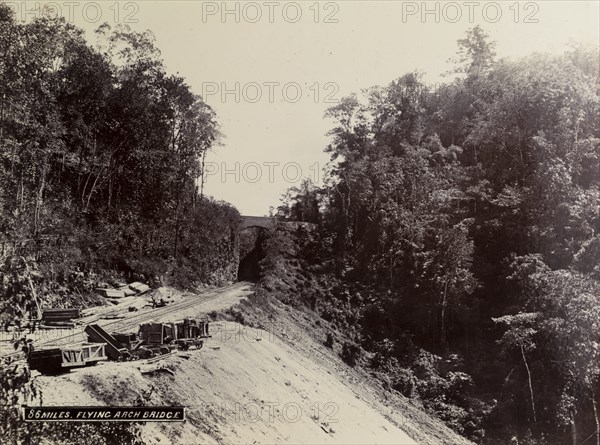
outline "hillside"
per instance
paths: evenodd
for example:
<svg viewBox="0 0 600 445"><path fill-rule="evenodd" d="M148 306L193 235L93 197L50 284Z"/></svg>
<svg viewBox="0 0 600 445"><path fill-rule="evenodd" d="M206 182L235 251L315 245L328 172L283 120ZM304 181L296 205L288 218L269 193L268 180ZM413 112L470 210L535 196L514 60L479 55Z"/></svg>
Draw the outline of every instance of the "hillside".
<svg viewBox="0 0 600 445"><path fill-rule="evenodd" d="M371 382L367 375L348 367L317 340L319 333L316 320L277 301L259 301L253 296L234 309L226 311L212 327L213 336L202 349L179 353L152 364L141 362L107 363L91 368L84 368L58 377L38 376L37 381L43 393L44 404L87 405L183 405L188 407L186 424L170 423L147 424L140 427L144 443L313 443L464 444L471 443L456 435L438 421L422 413L400 396L385 396L385 392ZM245 323L262 320L262 329L248 327L232 321L225 321L224 317L246 318Z"/></svg>
<svg viewBox="0 0 600 445"><path fill-rule="evenodd" d="M99 22L96 32L54 13L26 19L11 5L0 2L0 323L0 443L78 445L215 442L220 443L389 443L456 444L468 440L484 445L600 444L600 103L598 46L575 41L564 48L547 44L549 35L523 39L510 32L514 42L543 42L538 46L505 52L511 40L497 41L472 19L453 53L422 48L413 60L416 41L457 39L456 27L442 39L430 39L430 30L392 38L354 31L363 25L340 24L339 44L348 45L349 30L361 42L350 51L324 50L312 29L287 34L291 58L281 65L281 51L248 52L245 43L264 51L281 42L275 26L238 44L229 28L220 40L212 26L171 26L166 35L160 28L169 22L180 23L170 5L154 5L161 24L140 19L140 28ZM186 424L63 423L23 421L23 405L32 403L170 405L189 406ZM306 85L296 113L282 109L297 102L274 100L270 81L268 104L243 97L259 85L259 72L276 81L283 65L304 78L283 87ZM177 352L148 362L116 363L133 355L143 357L200 344L209 317L221 329L202 351ZM96 361L102 345L65 346L88 340L85 329L97 343L105 343L114 362L53 377L40 377L35 370L59 372ZM122 334L141 331L140 344L113 340L92 323ZM189 46L197 57L186 57L173 67L173 52ZM330 79L320 89L314 69L324 68ZM242 67L224 72L223 53ZM276 208L271 191L289 186ZM323 92L329 87L348 95L334 99ZM150 321L181 322L164 330ZM228 71L241 74L232 91ZM233 44L231 51L216 50L219 44ZM377 27L405 33L408 27ZM309 178L299 160L311 163ZM272 420L267 408L279 404ZM416 71L397 72L408 63ZM262 34L270 44L255 45ZM243 338L227 336L242 328ZM213 152L226 145L228 155ZM318 1L309 8L318 15Z"/></svg>

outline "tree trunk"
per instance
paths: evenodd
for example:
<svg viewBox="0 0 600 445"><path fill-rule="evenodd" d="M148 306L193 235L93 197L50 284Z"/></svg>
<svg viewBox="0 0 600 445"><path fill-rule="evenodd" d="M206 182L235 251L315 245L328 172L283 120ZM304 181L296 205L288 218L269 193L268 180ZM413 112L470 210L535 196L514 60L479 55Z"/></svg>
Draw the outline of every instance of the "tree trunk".
<svg viewBox="0 0 600 445"><path fill-rule="evenodd" d="M175 236L174 245L173 256L176 261L177 258L178 241L179 233L179 219L177 215L176 219Z"/></svg>
<svg viewBox="0 0 600 445"><path fill-rule="evenodd" d="M202 202L205 180L205 163L207 150L206 149L203 153L202 157L201 168L201 178L200 195L200 199Z"/></svg>
<svg viewBox="0 0 600 445"><path fill-rule="evenodd" d="M596 427L596 441L597 445L600 445L600 422L597 404L596 396L594 388L594 383L593 378L591 383L592 398L592 402L593 408Z"/></svg>
<svg viewBox="0 0 600 445"><path fill-rule="evenodd" d="M2 99L0 103L0 141L2 141L4 136L4 105L6 98L6 94L2 92Z"/></svg>
<svg viewBox="0 0 600 445"><path fill-rule="evenodd" d="M28 265L25 259L21 258L25 265L27 273L27 281L31 291L33 299L35 303L37 312L36 317L38 319L40 319L42 315L42 312L37 298L37 294L35 288L31 279L31 273Z"/></svg>
<svg viewBox="0 0 600 445"><path fill-rule="evenodd" d="M44 160L44 164L42 168L41 179L41 183L37 195L35 202L34 217L34 234L38 234L38 229L40 213L43 202L43 196L46 184L46 179L48 167L48 163L47 160Z"/></svg>
<svg viewBox="0 0 600 445"><path fill-rule="evenodd" d="M115 188L115 181L119 179L118 174L117 163L112 155L109 161L109 171L112 172L109 179L108 190L108 199L107 203L108 205L107 209L111 209L113 204L113 200Z"/></svg>
<svg viewBox="0 0 600 445"><path fill-rule="evenodd" d="M445 328L445 313L447 298L447 296L448 278L445 283L443 295L442 305L441 316L441 342L445 342L446 341Z"/></svg>
<svg viewBox="0 0 600 445"><path fill-rule="evenodd" d="M19 180L19 187L17 195L17 203L19 207L19 214L22 214L23 210L24 200L24 190L23 177L23 173L21 169Z"/></svg>
<svg viewBox="0 0 600 445"><path fill-rule="evenodd" d="M521 347L520 347L523 360L527 371L528 377L528 382L530 394L533 416L534 423L538 422L537 421L534 399L532 384L531 373L525 355L523 346L521 344Z"/></svg>
<svg viewBox="0 0 600 445"><path fill-rule="evenodd" d="M6 97L6 91L3 91L2 96L0 116L0 140L2 140L4 135L4 113ZM3 56L3 67L8 67L8 55L11 45L9 42L13 41L14 36L13 33L14 28L11 25L11 29L8 38ZM3 78L6 74L6 70L3 70ZM3 79L3 84L6 83L7 79ZM9 109L9 115L10 113L10 107Z"/></svg>
<svg viewBox="0 0 600 445"><path fill-rule="evenodd" d="M101 168L96 176L96 177L92 185L91 189L89 193L84 207L85 211L89 210L90 203L92 196L95 192L98 182L98 181L104 170L104 168Z"/></svg>
<svg viewBox="0 0 600 445"><path fill-rule="evenodd" d="M181 199L181 185L177 191L176 197L175 220L175 235L173 253L173 257L176 263L177 257L178 243L180 224L180 220L179 215Z"/></svg>

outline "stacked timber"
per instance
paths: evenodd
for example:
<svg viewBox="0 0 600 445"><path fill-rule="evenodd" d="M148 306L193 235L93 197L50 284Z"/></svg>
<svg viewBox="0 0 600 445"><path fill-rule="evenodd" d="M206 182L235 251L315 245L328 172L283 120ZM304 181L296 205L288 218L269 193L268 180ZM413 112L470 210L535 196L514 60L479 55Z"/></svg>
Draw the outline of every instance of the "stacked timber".
<svg viewBox="0 0 600 445"><path fill-rule="evenodd" d="M125 297L125 293L121 290L104 288L98 288L97 291L99 293L103 296L109 298L123 298Z"/></svg>
<svg viewBox="0 0 600 445"><path fill-rule="evenodd" d="M118 290L123 292L126 297L136 295L137 292L128 285L125 285L121 287L120 286Z"/></svg>
<svg viewBox="0 0 600 445"><path fill-rule="evenodd" d="M81 309L77 308L69 308L65 309L61 308L51 308L47 309L43 309L42 316L43 319L49 321L69 321L73 319L81 318L82 314Z"/></svg>
<svg viewBox="0 0 600 445"><path fill-rule="evenodd" d="M82 317L81 309L75 308L65 309L59 308L51 308L42 310L42 318L41 323L42 327L49 327L72 328L76 325L71 321Z"/></svg>
<svg viewBox="0 0 600 445"><path fill-rule="evenodd" d="M150 287L147 285L143 283L138 282L134 282L129 285L129 287L133 290L139 295L143 294L149 291Z"/></svg>
<svg viewBox="0 0 600 445"><path fill-rule="evenodd" d="M139 282L135 282L128 285L123 285L116 289L108 288L97 288L97 292L103 296L107 298L123 298L125 297L144 294L150 290L149 286L143 283Z"/></svg>

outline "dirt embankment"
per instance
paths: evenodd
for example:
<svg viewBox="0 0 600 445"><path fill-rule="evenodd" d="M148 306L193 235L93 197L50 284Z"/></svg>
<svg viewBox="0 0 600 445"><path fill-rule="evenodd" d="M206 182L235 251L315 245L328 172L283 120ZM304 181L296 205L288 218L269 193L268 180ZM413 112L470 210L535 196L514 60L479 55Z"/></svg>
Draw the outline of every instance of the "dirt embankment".
<svg viewBox="0 0 600 445"><path fill-rule="evenodd" d="M262 320L262 329L250 328L234 322L222 321L212 325L213 338L207 340L203 349L176 353L157 362L104 363L56 377L42 376L37 378L44 395L44 405L183 405L188 407L186 423L149 423L141 426L144 442L187 444L214 443L238 444L255 443L321 444L332 443L346 444L379 443L397 444L430 443L469 443L452 433L439 422L408 406L406 401L386 397L380 388L371 385L367 376L347 367L310 332L313 320L291 316L294 310L274 302L268 310L246 302L233 312L240 319L246 316L246 323L258 324L249 319Z"/></svg>

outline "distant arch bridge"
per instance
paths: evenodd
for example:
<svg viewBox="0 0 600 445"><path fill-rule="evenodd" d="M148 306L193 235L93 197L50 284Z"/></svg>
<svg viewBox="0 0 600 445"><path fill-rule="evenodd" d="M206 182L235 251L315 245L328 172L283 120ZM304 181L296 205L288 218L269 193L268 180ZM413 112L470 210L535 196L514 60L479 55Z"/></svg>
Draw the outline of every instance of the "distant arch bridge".
<svg viewBox="0 0 600 445"><path fill-rule="evenodd" d="M272 217L246 216L241 216L241 221L239 227L240 231L245 229L252 228L274 229L276 226L276 218Z"/></svg>
<svg viewBox="0 0 600 445"><path fill-rule="evenodd" d="M242 215L239 227L240 231L251 228L274 229L277 225L277 219L273 217L246 216ZM287 227L295 229L302 227L306 229L313 230L318 226L316 224L312 223L297 221L279 221L279 223Z"/></svg>

